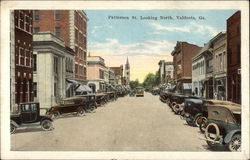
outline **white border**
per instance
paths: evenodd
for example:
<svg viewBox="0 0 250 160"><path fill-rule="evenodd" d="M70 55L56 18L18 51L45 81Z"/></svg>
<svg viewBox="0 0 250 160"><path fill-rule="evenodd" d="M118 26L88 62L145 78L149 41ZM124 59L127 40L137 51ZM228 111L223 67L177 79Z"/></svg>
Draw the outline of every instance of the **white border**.
<svg viewBox="0 0 250 160"><path fill-rule="evenodd" d="M25 159L34 159L36 158L43 159L47 158L52 159L109 159L249 159L249 36L249 16L248 1L175 1L158 1L160 2L152 1L105 1L57 1L3 1L1 4L1 77L1 95L0 99L1 113L1 159L14 159L18 158ZM241 50L242 54L241 58L242 68L242 119L243 117L242 126L242 138L243 144L242 148L245 149L240 153L216 152L73 152L69 151L65 152L54 152L50 151L42 152L10 151L9 117L10 113L9 111L10 99L10 50L9 45L10 47L10 10L13 9L89 9L137 9L141 10L152 9L236 9L241 10L241 34L242 48Z"/></svg>

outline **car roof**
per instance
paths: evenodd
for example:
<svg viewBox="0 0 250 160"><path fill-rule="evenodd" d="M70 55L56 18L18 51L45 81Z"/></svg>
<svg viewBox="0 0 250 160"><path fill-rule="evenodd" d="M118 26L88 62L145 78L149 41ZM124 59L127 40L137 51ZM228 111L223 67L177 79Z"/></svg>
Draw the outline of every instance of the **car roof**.
<svg viewBox="0 0 250 160"><path fill-rule="evenodd" d="M241 114L241 105L234 103L231 102L230 104L229 101L226 102L223 104L224 103L220 103L208 105L208 107L218 107L216 108L220 107L225 108L229 110L233 113L237 114Z"/></svg>
<svg viewBox="0 0 250 160"><path fill-rule="evenodd" d="M73 96L75 97L70 97L62 99L65 101L72 100L83 99L81 98L86 96Z"/></svg>

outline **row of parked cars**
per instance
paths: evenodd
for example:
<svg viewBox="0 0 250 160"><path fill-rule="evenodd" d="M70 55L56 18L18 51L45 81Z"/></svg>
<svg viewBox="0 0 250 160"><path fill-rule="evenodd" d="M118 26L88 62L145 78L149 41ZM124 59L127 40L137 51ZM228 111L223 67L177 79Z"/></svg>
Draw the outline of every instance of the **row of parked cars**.
<svg viewBox="0 0 250 160"><path fill-rule="evenodd" d="M161 101L168 104L168 105L175 114L180 116L181 119L185 120L187 124L191 126L196 126L200 128L200 132L204 134L204 138L200 138L205 140L211 149L215 149L222 145L226 147L230 151L241 151L241 105L227 101L218 100L210 99L206 99L199 97L191 95L184 95L176 92L170 89L163 90L159 93Z"/></svg>
<svg viewBox="0 0 250 160"><path fill-rule="evenodd" d="M40 125L42 129L46 131L51 130L53 129L53 125L52 123L54 119L66 114L75 114L78 116L82 116L86 114L88 112L93 112L96 108L100 106L104 106L107 103L112 101L116 101L118 97L123 97L128 94L127 91L124 90L120 91L113 91L101 93L94 94L80 95L63 99L60 103L56 105L51 107L47 110L45 115L41 115L40 112L40 104L38 103L21 103L18 105L18 109L16 113L10 115L10 132L11 134L15 133L17 128L24 127L28 127Z"/></svg>

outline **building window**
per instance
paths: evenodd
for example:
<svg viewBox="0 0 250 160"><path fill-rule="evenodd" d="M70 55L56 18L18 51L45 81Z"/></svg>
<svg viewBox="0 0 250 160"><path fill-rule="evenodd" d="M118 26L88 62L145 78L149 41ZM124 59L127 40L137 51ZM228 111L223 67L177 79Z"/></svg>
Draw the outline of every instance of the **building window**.
<svg viewBox="0 0 250 160"><path fill-rule="evenodd" d="M223 63L222 54L219 54L219 65L218 63L219 67L219 71L222 71L223 65Z"/></svg>
<svg viewBox="0 0 250 160"><path fill-rule="evenodd" d="M54 73L58 74L56 73L58 73L58 58L56 57L54 57Z"/></svg>
<svg viewBox="0 0 250 160"><path fill-rule="evenodd" d="M55 29L55 36L59 38L60 38L61 34L61 27L60 26L56 26Z"/></svg>
<svg viewBox="0 0 250 160"><path fill-rule="evenodd" d="M75 74L78 74L78 66L79 65L75 64Z"/></svg>
<svg viewBox="0 0 250 160"><path fill-rule="evenodd" d="M40 27L35 27L34 26L33 33L37 33L40 32Z"/></svg>
<svg viewBox="0 0 250 160"><path fill-rule="evenodd" d="M60 20L61 15L59 10L57 10L54 12L54 16L55 20Z"/></svg>
<svg viewBox="0 0 250 160"><path fill-rule="evenodd" d="M19 63L17 64L24 65L24 55L25 57L24 53L24 49L20 47L19 50Z"/></svg>
<svg viewBox="0 0 250 160"><path fill-rule="evenodd" d="M25 14L24 17L24 30L28 32L30 32L29 23L29 16Z"/></svg>
<svg viewBox="0 0 250 160"><path fill-rule="evenodd" d="M36 21L40 20L39 10L35 10L34 13L34 20Z"/></svg>
<svg viewBox="0 0 250 160"><path fill-rule="evenodd" d="M57 83L54 83L54 96L57 96Z"/></svg>
<svg viewBox="0 0 250 160"><path fill-rule="evenodd" d="M75 42L79 41L78 40L78 31L79 30L75 29Z"/></svg>
<svg viewBox="0 0 250 160"><path fill-rule="evenodd" d="M30 51L26 49L25 50L25 66L30 67Z"/></svg>
<svg viewBox="0 0 250 160"><path fill-rule="evenodd" d="M86 67L84 67L84 76L86 76Z"/></svg>
<svg viewBox="0 0 250 160"><path fill-rule="evenodd" d="M35 81L33 84L33 89L34 97L37 97L37 83Z"/></svg>
<svg viewBox="0 0 250 160"><path fill-rule="evenodd" d="M37 71L37 55L35 53L33 56L33 71Z"/></svg>
<svg viewBox="0 0 250 160"><path fill-rule="evenodd" d="M83 75L83 66L80 66L80 75Z"/></svg>
<svg viewBox="0 0 250 160"><path fill-rule="evenodd" d="M75 52L77 58L78 56L78 50L79 50L77 46L75 46Z"/></svg>
<svg viewBox="0 0 250 160"><path fill-rule="evenodd" d="M99 77L100 79L104 79L104 71L100 69L99 70Z"/></svg>
<svg viewBox="0 0 250 160"><path fill-rule="evenodd" d="M83 55L84 53L84 59L86 62L86 52L84 51Z"/></svg>
<svg viewBox="0 0 250 160"><path fill-rule="evenodd" d="M19 25L18 26L22 29L24 29L24 15L23 11L19 11Z"/></svg>

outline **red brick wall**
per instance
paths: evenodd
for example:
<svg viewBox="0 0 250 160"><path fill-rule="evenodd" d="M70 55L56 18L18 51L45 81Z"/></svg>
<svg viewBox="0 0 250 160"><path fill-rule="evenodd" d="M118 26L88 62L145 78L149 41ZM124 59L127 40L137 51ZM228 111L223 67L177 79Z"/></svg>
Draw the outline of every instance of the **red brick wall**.
<svg viewBox="0 0 250 160"><path fill-rule="evenodd" d="M227 72L228 76L227 80L228 86L227 84L228 90L228 100L232 101L236 103L241 103L241 74L238 73L238 69L242 68L241 67L241 59L240 61L241 55L241 48L240 50L241 44L241 18L240 11L238 11L227 20L227 51L228 55L227 64L228 64L227 68Z"/></svg>
<svg viewBox="0 0 250 160"><path fill-rule="evenodd" d="M192 59L200 50L202 48L195 45L184 42L183 44L182 42L182 67L183 65L182 70L182 76L185 77L190 77L191 79L192 75Z"/></svg>
<svg viewBox="0 0 250 160"><path fill-rule="evenodd" d="M14 16L15 22L14 20L15 30L15 103L29 102L33 101L33 95L32 88L33 78L32 57L33 59L32 44L32 19L33 15L31 10L15 10L14 13L15 18ZM25 25L26 27L23 26Z"/></svg>
<svg viewBox="0 0 250 160"><path fill-rule="evenodd" d="M60 38L65 42L66 46L69 46L69 11L67 10L60 10L60 14L61 14L60 20L55 20L54 15L55 10L39 10L39 15L40 17L38 21L35 21L34 19L33 23L34 27L40 27L40 32L49 32L54 33L55 31L55 26L60 26L61 28L61 36Z"/></svg>

